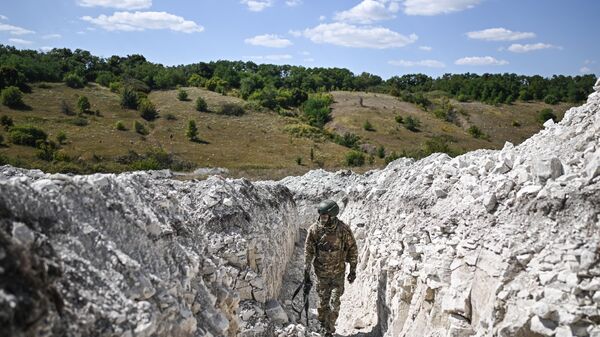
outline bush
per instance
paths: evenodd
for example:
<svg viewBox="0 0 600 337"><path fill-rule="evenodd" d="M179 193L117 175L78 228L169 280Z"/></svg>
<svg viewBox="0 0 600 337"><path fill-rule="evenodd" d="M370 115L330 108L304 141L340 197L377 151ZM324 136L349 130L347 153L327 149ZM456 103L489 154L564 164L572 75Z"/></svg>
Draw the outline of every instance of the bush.
<svg viewBox="0 0 600 337"><path fill-rule="evenodd" d="M107 71L102 71L98 73L96 77L95 82L105 87L109 87L112 82L114 81L114 76L111 72Z"/></svg>
<svg viewBox="0 0 600 337"><path fill-rule="evenodd" d="M521 123L519 121L515 120L512 121L512 126L515 127L520 127L521 125Z"/></svg>
<svg viewBox="0 0 600 337"><path fill-rule="evenodd" d="M185 136L191 141L197 141L198 139L198 129L194 120L190 120L188 123L188 125Z"/></svg>
<svg viewBox="0 0 600 337"><path fill-rule="evenodd" d="M385 157L385 147L382 145L380 145L377 149L377 151L376 152L378 157L382 159Z"/></svg>
<svg viewBox="0 0 600 337"><path fill-rule="evenodd" d="M401 115L397 115L396 117L395 115L395 121L400 124L403 124L404 122L403 117Z"/></svg>
<svg viewBox="0 0 600 337"><path fill-rule="evenodd" d="M2 125L6 131L7 130L8 130L14 125L13 120L11 117L4 115L1 117L0 118L0 125Z"/></svg>
<svg viewBox="0 0 600 337"><path fill-rule="evenodd" d="M60 130L56 136L56 140L60 145L64 144L67 138L67 136L65 132Z"/></svg>
<svg viewBox="0 0 600 337"><path fill-rule="evenodd" d="M365 160L365 156L362 152L356 151L352 151L348 152L345 157L345 162L347 166L360 166L364 165Z"/></svg>
<svg viewBox="0 0 600 337"><path fill-rule="evenodd" d="M369 131L375 131L374 127L373 126L370 122L369 120L366 120L363 125L364 130Z"/></svg>
<svg viewBox="0 0 600 337"><path fill-rule="evenodd" d="M467 130L470 135L475 138L481 138L485 135L484 134L477 126L473 125L472 125Z"/></svg>
<svg viewBox="0 0 600 337"><path fill-rule="evenodd" d="M0 145L2 145L4 141L4 139L3 135L0 134Z"/></svg>
<svg viewBox="0 0 600 337"><path fill-rule="evenodd" d="M385 163L388 164L393 161L399 158L400 158L400 154L399 156L396 152L392 151L389 155L385 157Z"/></svg>
<svg viewBox="0 0 600 337"><path fill-rule="evenodd" d="M554 95L550 94L544 98L544 102L547 104L554 105L558 104L560 100Z"/></svg>
<svg viewBox="0 0 600 337"><path fill-rule="evenodd" d="M148 131L144 125L136 120L135 120L133 124L133 128L137 134L146 135L148 134Z"/></svg>
<svg viewBox="0 0 600 337"><path fill-rule="evenodd" d="M121 89L121 83L119 82L111 82L109 85L109 87L110 91L114 93L118 93Z"/></svg>
<svg viewBox="0 0 600 337"><path fill-rule="evenodd" d="M152 121L158 117L158 113L155 106L149 99L145 98L139 101L138 108L139 113L140 111L140 116L144 119L148 121Z"/></svg>
<svg viewBox="0 0 600 337"><path fill-rule="evenodd" d="M459 102L467 102L469 101L469 97L467 95L463 94L459 94L456 98Z"/></svg>
<svg viewBox="0 0 600 337"><path fill-rule="evenodd" d="M304 102L302 108L305 118L309 124L315 127L322 128L330 119L330 106L333 102L333 97L329 94L318 94L312 96Z"/></svg>
<svg viewBox="0 0 600 337"><path fill-rule="evenodd" d="M221 107L220 114L229 115L239 116L244 115L245 111L243 107L237 104L233 103L226 103Z"/></svg>
<svg viewBox="0 0 600 337"><path fill-rule="evenodd" d="M318 140L323 138L323 130L303 123L299 123L297 124L289 124L284 127L284 132L290 133L292 135L299 138L302 137L311 139Z"/></svg>
<svg viewBox="0 0 600 337"><path fill-rule="evenodd" d="M299 164L301 167L302 163L302 157L296 157L296 160L295 160L298 166Z"/></svg>
<svg viewBox="0 0 600 337"><path fill-rule="evenodd" d="M188 99L188 95L187 91L183 90L184 89L179 89L177 95L177 99L180 101L187 101Z"/></svg>
<svg viewBox="0 0 600 337"><path fill-rule="evenodd" d="M121 101L120 103L123 108L133 109L137 109L138 105L139 97L138 93L136 91L129 87L125 87L122 91L121 96Z"/></svg>
<svg viewBox="0 0 600 337"><path fill-rule="evenodd" d="M66 115L72 115L76 114L73 111L73 110L69 104L63 99L62 101L61 99L61 104L60 108L62 113Z"/></svg>
<svg viewBox="0 0 600 337"><path fill-rule="evenodd" d="M405 128L413 132L415 132L419 131L420 123L419 119L415 117L409 116L404 119L404 124Z"/></svg>
<svg viewBox="0 0 600 337"><path fill-rule="evenodd" d="M189 86L200 87L204 86L206 82L206 78L203 77L197 74L193 74L188 78L187 82Z"/></svg>
<svg viewBox="0 0 600 337"><path fill-rule="evenodd" d="M91 107L91 105L87 97L85 96L80 96L78 99L77 106L80 113L87 113Z"/></svg>
<svg viewBox="0 0 600 337"><path fill-rule="evenodd" d="M78 75L73 73L70 73L64 76L63 80L66 85L72 88L83 88L85 84L84 78Z"/></svg>
<svg viewBox="0 0 600 337"><path fill-rule="evenodd" d="M12 128L9 133L9 138L12 143L20 145L24 145L28 146L35 147L38 141L45 141L47 138L47 134L42 130L38 128L27 125L22 126L16 126Z"/></svg>
<svg viewBox="0 0 600 337"><path fill-rule="evenodd" d="M208 107L207 103L202 97L198 97L196 100L195 107L197 111L204 112L208 111Z"/></svg>
<svg viewBox="0 0 600 337"><path fill-rule="evenodd" d="M58 148L58 146L52 141L44 140L46 141L38 140L36 146L37 148L36 155L39 159L47 161L52 161Z"/></svg>
<svg viewBox="0 0 600 337"><path fill-rule="evenodd" d="M357 135L353 133L346 132L343 136L341 136L337 134L334 136L334 142L338 144L349 148L352 148L357 147L360 141L360 137Z"/></svg>
<svg viewBox="0 0 600 337"><path fill-rule="evenodd" d="M557 117L554 113L552 109L548 108L545 108L538 112L538 119L541 123L545 123L547 120L551 119L555 122L557 121Z"/></svg>
<svg viewBox="0 0 600 337"><path fill-rule="evenodd" d="M126 131L126 129L123 122L121 121L117 121L115 125L115 128L120 131Z"/></svg>
<svg viewBox="0 0 600 337"><path fill-rule="evenodd" d="M72 125L79 126L85 126L89 124L88 120L86 118L82 117L76 117L69 121Z"/></svg>
<svg viewBox="0 0 600 337"><path fill-rule="evenodd" d="M24 106L23 98L23 94L19 88L15 86L10 86L2 90L1 94L1 98L2 104L11 108L20 108Z"/></svg>
<svg viewBox="0 0 600 337"><path fill-rule="evenodd" d="M165 115L165 119L168 120L177 120L177 118L174 114L170 113L168 113Z"/></svg>

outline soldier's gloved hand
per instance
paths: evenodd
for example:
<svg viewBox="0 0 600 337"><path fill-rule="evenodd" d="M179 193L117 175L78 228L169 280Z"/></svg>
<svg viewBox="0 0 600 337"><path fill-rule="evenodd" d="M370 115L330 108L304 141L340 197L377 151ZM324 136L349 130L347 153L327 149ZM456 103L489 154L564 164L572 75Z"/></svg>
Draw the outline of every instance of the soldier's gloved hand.
<svg viewBox="0 0 600 337"><path fill-rule="evenodd" d="M312 285L312 282L310 278L310 270L306 269L305 268L304 277L304 283L310 285Z"/></svg>
<svg viewBox="0 0 600 337"><path fill-rule="evenodd" d="M356 272L353 270L351 270L347 277L348 282L351 284L353 283L356 278Z"/></svg>

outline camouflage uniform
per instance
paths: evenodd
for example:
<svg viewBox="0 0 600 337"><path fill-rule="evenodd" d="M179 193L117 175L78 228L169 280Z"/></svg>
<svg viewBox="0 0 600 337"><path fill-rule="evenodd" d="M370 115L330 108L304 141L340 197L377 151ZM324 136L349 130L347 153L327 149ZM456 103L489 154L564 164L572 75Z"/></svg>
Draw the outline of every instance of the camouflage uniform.
<svg viewBox="0 0 600 337"><path fill-rule="evenodd" d="M305 265L308 269L312 263L317 279L317 292L319 296L318 313L318 318L323 328L332 334L335 330L335 323L339 315L340 299L344 291L345 263L350 263L350 272L355 272L357 263L357 246L351 228L335 217L329 221L335 221L336 225L331 229L326 228L318 222L309 227L305 245Z"/></svg>

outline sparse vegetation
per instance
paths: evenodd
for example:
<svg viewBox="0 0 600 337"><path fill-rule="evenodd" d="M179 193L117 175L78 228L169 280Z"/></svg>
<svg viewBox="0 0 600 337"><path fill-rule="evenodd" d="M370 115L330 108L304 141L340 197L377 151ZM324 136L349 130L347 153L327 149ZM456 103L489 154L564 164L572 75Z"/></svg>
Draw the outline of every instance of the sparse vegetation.
<svg viewBox="0 0 600 337"><path fill-rule="evenodd" d="M2 125L5 130L8 131L14 124L13 119L10 117L6 115L2 115L0 118L0 125Z"/></svg>
<svg viewBox="0 0 600 337"><path fill-rule="evenodd" d="M363 125L363 129L367 131L371 131L371 132L375 131L375 129L372 124L371 124L369 120L366 120Z"/></svg>
<svg viewBox="0 0 600 337"><path fill-rule="evenodd" d="M221 108L219 112L221 114L225 115L240 116L244 114L245 112L244 108L238 104L232 103L225 103Z"/></svg>
<svg viewBox="0 0 600 337"><path fill-rule="evenodd" d="M387 156L386 156L384 160L386 164L388 164L393 161L401 157L395 152L393 151Z"/></svg>
<svg viewBox="0 0 600 337"><path fill-rule="evenodd" d="M348 166L355 166L355 167L364 165L365 161L365 157L364 153L354 150L349 151L351 152L346 153L345 160L345 164Z"/></svg>
<svg viewBox="0 0 600 337"><path fill-rule="evenodd" d="M91 108L91 105L87 97L85 96L79 96L77 104L78 109L80 113L88 113L90 108Z"/></svg>
<svg viewBox="0 0 600 337"><path fill-rule="evenodd" d="M56 136L56 140L59 145L63 145L66 141L67 140L67 136L65 132L60 130Z"/></svg>
<svg viewBox="0 0 600 337"><path fill-rule="evenodd" d="M115 128L120 131L126 131L126 128L123 122L121 121L117 121L115 125Z"/></svg>
<svg viewBox="0 0 600 337"><path fill-rule="evenodd" d="M409 116L404 119L404 124L405 128L413 132L418 132L421 124L419 119L415 117Z"/></svg>
<svg viewBox="0 0 600 337"><path fill-rule="evenodd" d="M69 123L73 125L83 127L83 126L87 126L89 123L88 119L84 117L76 117L70 120L69 119Z"/></svg>
<svg viewBox="0 0 600 337"><path fill-rule="evenodd" d="M168 114L165 114L165 119L171 121L177 120L177 118L174 114L170 113L166 113Z"/></svg>
<svg viewBox="0 0 600 337"><path fill-rule="evenodd" d="M467 130L467 131L472 137L477 138L483 138L484 136L483 130L482 132L481 129L475 125L471 125Z"/></svg>
<svg viewBox="0 0 600 337"><path fill-rule="evenodd" d="M141 135L146 135L149 133L145 126L140 122L136 120L135 120L133 124L133 128L135 131L137 133Z"/></svg>
<svg viewBox="0 0 600 337"><path fill-rule="evenodd" d="M356 148L358 145L360 141L360 137L354 133L346 132L341 136L337 134L335 134L333 139L335 143L350 148Z"/></svg>
<svg viewBox="0 0 600 337"><path fill-rule="evenodd" d="M183 89L179 89L177 93L177 99L180 101L187 101L188 99L188 95L187 91Z"/></svg>
<svg viewBox="0 0 600 337"><path fill-rule="evenodd" d="M148 99L144 98L139 100L139 103L137 108L139 113L140 113L140 117L148 121L152 121L158 117L158 113L156 108L154 104Z"/></svg>
<svg viewBox="0 0 600 337"><path fill-rule="evenodd" d="M402 124L404 123L403 116L399 115L397 115L396 117L395 115L395 120L398 124Z"/></svg>
<svg viewBox="0 0 600 337"><path fill-rule="evenodd" d="M129 87L124 87L121 93L121 106L124 108L133 109L137 109L139 99L139 95L136 91Z"/></svg>
<svg viewBox="0 0 600 337"><path fill-rule="evenodd" d="M84 78L74 73L68 73L70 74L66 74L63 80L67 86L71 87L72 88L83 88L85 84Z"/></svg>
<svg viewBox="0 0 600 337"><path fill-rule="evenodd" d="M305 101L302 108L304 117L310 125L318 128L322 128L330 119L330 106L333 102L333 97L329 94L318 94L310 97Z"/></svg>
<svg viewBox="0 0 600 337"><path fill-rule="evenodd" d="M385 158L386 153L385 148L383 145L380 145L377 149L377 156L382 159Z"/></svg>
<svg viewBox="0 0 600 337"><path fill-rule="evenodd" d="M538 121L542 123L546 122L547 120L551 119L555 122L557 122L557 117L552 109L548 108L547 108L540 110L538 113Z"/></svg>

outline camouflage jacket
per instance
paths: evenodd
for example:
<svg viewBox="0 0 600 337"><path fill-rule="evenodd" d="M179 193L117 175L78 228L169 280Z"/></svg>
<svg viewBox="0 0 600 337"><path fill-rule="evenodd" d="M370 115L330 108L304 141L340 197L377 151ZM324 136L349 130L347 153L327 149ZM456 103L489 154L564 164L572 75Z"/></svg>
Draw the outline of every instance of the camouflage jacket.
<svg viewBox="0 0 600 337"><path fill-rule="evenodd" d="M345 263L349 263L351 272L356 270L358 253L356 242L350 227L337 218L332 221L338 222L334 230L327 230L318 222L314 224L309 228L305 244L305 265L308 269L311 263L314 267L315 273L318 278L338 276L345 273Z"/></svg>

